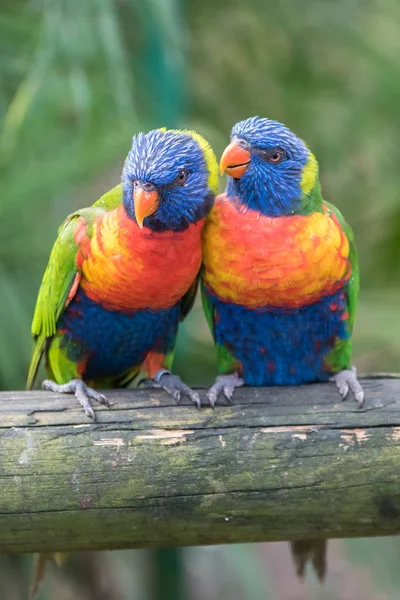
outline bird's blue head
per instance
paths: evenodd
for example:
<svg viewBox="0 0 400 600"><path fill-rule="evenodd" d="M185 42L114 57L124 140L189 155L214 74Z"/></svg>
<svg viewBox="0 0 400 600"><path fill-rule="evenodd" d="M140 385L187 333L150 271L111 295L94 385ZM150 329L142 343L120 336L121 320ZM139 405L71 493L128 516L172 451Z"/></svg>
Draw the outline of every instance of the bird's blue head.
<svg viewBox="0 0 400 600"><path fill-rule="evenodd" d="M227 193L229 198L238 198L241 203L268 216L278 216L302 213L312 210L320 195L314 193L318 183L318 166L317 161L304 142L285 126L278 122L256 116L240 122L233 127L231 134L231 143L225 150L221 158L220 165L221 175L224 171L229 175Z"/></svg>
<svg viewBox="0 0 400 600"><path fill-rule="evenodd" d="M218 166L214 153L205 139L196 132L187 130L181 131L175 130L157 129L146 134L140 133L133 137L132 147L126 159L122 175L123 195L123 203L128 216L136 221L140 227L144 226L154 231L164 231L168 230L183 231L190 225L205 217L212 207L218 184Z"/></svg>

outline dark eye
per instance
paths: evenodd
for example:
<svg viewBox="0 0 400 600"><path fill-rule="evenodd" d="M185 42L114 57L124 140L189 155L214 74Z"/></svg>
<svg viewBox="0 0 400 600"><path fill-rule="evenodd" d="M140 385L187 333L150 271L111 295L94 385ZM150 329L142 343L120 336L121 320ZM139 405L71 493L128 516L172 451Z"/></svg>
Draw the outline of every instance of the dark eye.
<svg viewBox="0 0 400 600"><path fill-rule="evenodd" d="M182 185L186 182L188 176L188 172L186 170L182 169L178 174L175 180L177 184Z"/></svg>
<svg viewBox="0 0 400 600"><path fill-rule="evenodd" d="M282 153L278 151L276 151L271 154L270 159L271 162L276 163L280 161L282 157Z"/></svg>
<svg viewBox="0 0 400 600"><path fill-rule="evenodd" d="M279 147L266 150L260 151L260 155L262 159L271 164L278 164L287 158L286 151Z"/></svg>

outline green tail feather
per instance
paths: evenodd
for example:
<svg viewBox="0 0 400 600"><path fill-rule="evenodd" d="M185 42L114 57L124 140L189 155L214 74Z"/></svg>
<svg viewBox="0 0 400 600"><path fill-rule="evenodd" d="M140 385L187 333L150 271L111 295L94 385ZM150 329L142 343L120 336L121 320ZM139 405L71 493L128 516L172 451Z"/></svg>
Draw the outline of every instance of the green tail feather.
<svg viewBox="0 0 400 600"><path fill-rule="evenodd" d="M45 347L47 337L43 334L35 340L33 349L32 356L29 368L26 385L26 390L32 390L35 382L36 377L40 363Z"/></svg>

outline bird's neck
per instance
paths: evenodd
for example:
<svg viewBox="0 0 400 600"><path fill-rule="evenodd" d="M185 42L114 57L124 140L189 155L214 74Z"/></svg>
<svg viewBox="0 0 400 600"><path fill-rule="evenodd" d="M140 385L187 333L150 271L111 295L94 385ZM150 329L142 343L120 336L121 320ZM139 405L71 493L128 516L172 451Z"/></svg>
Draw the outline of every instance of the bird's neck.
<svg viewBox="0 0 400 600"><path fill-rule="evenodd" d="M318 179L316 179L313 187L307 195L301 188L298 182L285 182L285 185L280 186L272 185L267 182L253 178L236 180L229 177L226 193L230 200L234 199L248 208L260 212L263 216L276 217L298 214L305 215L315 212L322 212L322 198Z"/></svg>

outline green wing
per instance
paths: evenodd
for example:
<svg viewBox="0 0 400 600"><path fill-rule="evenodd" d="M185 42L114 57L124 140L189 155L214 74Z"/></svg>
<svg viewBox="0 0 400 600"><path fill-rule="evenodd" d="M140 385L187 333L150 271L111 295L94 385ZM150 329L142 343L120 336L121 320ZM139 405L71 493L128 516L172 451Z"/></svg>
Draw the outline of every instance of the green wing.
<svg viewBox="0 0 400 600"><path fill-rule="evenodd" d="M238 368L238 362L230 351L225 347L216 342L215 325L215 310L211 301L206 287L202 281L201 288L202 301L204 313L214 341L217 358L217 366L219 374L230 374Z"/></svg>
<svg viewBox="0 0 400 600"><path fill-rule="evenodd" d="M180 304L180 321L182 322L186 317L192 309L195 301L199 282L200 272L196 275L196 278L186 293L182 298Z"/></svg>
<svg viewBox="0 0 400 600"><path fill-rule="evenodd" d="M97 208L101 208L108 212L116 208L122 204L122 184L118 184L118 185L114 187L103 195L103 196L92 205L92 207Z"/></svg>
<svg viewBox="0 0 400 600"><path fill-rule="evenodd" d="M201 287L201 293L203 309L207 323L210 329L213 338L215 343L215 312L213 306L211 302L206 288L202 280Z"/></svg>
<svg viewBox="0 0 400 600"><path fill-rule="evenodd" d="M359 275L358 254L355 244L353 231L337 207L327 202L323 202L336 217L341 227L349 242L349 259L352 269L352 273L348 283L346 292L349 316L349 324L351 329L350 334L352 331L358 302L359 288Z"/></svg>
<svg viewBox="0 0 400 600"><path fill-rule="evenodd" d="M76 265L76 257L78 246L75 240L75 235L78 217L83 217L88 227L87 234L91 235L91 226L97 217L120 206L122 202L122 183L107 192L89 208L80 210L67 217L58 230L58 236L52 250L49 261L40 287L32 324L32 334L34 338L34 346L26 386L28 390L32 388L40 361L48 338L56 334L56 324L64 308L70 293L76 281L79 274Z"/></svg>
<svg viewBox="0 0 400 600"><path fill-rule="evenodd" d="M335 347L327 357L327 362L334 371L339 371L350 367L352 345L351 338L357 307L359 291L359 270L357 250L355 244L353 231L337 207L327 202L323 202L327 207L336 217L341 227L349 242L349 259L352 271L351 276L346 285L346 296L347 310L349 314L348 324L349 328L349 338L337 341Z"/></svg>
<svg viewBox="0 0 400 600"><path fill-rule="evenodd" d="M66 305L67 299L71 300L76 290L74 284L79 283L79 274L76 264L76 257L78 249L78 245L74 239L79 218L84 218L89 228L87 235L91 234L91 225L97 217L105 212L99 208L87 208L74 213L65 220L58 230L58 236L52 249L39 291L32 324L32 334L34 338L34 346L26 386L28 390L32 388L47 339L56 333L57 322Z"/></svg>

